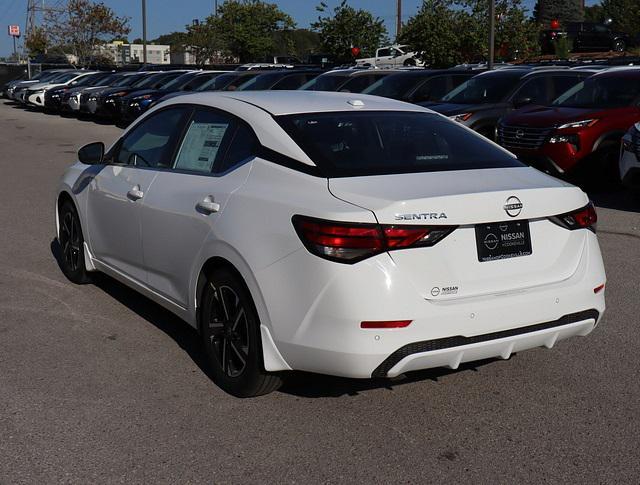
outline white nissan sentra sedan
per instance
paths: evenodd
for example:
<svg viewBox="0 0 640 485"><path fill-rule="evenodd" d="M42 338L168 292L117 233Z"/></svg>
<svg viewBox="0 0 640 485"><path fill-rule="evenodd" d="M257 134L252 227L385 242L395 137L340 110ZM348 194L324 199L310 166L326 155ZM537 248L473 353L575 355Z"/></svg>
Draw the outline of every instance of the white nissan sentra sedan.
<svg viewBox="0 0 640 485"><path fill-rule="evenodd" d="M106 153L101 142L80 148L78 160L63 176L56 201L57 229L63 273L74 283L88 282L93 271L105 272L177 314L200 331L217 385L236 396L254 396L277 389L286 370L301 370L354 378L393 377L409 371L442 366L456 369L462 362L498 357L535 347L551 347L561 339L590 333L603 315L605 274L597 239L595 209L583 191L522 164L510 153L464 127L422 107L378 97L340 93L274 91L189 94L161 103L126 131Z"/></svg>

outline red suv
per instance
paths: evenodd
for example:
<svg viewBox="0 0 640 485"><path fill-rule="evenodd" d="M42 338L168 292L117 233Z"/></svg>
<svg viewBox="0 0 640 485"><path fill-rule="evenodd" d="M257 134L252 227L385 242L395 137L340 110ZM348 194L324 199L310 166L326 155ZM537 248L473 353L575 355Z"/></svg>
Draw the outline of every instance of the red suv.
<svg viewBox="0 0 640 485"><path fill-rule="evenodd" d="M549 106L531 106L520 109L503 118L498 127L498 143L514 153L523 161L556 175L572 172L578 167L589 168L595 164L614 160L619 150L622 137L632 125L640 120L640 68L613 68L594 75L565 92Z"/></svg>

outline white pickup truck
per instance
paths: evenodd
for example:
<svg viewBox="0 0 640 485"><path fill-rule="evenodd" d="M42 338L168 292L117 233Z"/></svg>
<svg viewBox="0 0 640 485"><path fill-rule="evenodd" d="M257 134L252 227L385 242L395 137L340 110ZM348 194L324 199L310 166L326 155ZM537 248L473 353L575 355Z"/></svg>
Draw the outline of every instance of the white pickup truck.
<svg viewBox="0 0 640 485"><path fill-rule="evenodd" d="M374 66L380 68L390 68L416 66L424 67L424 63L417 58L417 53L409 50L409 46L405 45L392 45L377 49L375 57L356 59L356 65L361 66Z"/></svg>

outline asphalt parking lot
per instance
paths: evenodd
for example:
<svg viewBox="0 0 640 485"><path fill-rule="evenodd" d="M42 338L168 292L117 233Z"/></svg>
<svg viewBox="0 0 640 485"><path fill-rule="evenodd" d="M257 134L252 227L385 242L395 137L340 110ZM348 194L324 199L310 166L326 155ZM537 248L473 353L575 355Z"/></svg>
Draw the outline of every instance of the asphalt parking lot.
<svg viewBox="0 0 640 485"><path fill-rule="evenodd" d="M591 193L599 208L599 236L608 275L607 310L603 322L590 336L559 343L554 349L523 352L507 360L485 361L453 371L441 369L416 373L393 380L358 381L298 373L282 390L261 398L242 400L226 395L209 378L195 332L167 311L106 277L98 285L74 286L63 277L54 257L54 199L58 180L79 146L94 140L113 141L121 131L115 127L32 112L1 101L0 106L0 228L0 483L116 482L199 483L351 482L466 483L640 483L640 198L627 192L613 191Z"/></svg>

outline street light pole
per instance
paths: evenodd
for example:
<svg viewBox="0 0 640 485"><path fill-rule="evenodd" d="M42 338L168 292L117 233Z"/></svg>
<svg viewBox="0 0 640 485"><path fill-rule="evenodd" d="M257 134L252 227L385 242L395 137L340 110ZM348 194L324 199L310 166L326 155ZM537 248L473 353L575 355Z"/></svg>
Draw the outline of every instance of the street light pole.
<svg viewBox="0 0 640 485"><path fill-rule="evenodd" d="M397 9L396 30L396 42L399 42L398 38L399 38L400 33L402 25L402 0L397 0Z"/></svg>
<svg viewBox="0 0 640 485"><path fill-rule="evenodd" d="M146 0L142 0L142 21L143 25L142 26L143 30L142 32L143 38L142 36L143 42L143 63L147 65L147 33L146 10Z"/></svg>
<svg viewBox="0 0 640 485"><path fill-rule="evenodd" d="M489 48L488 69L492 70L494 66L495 48L494 49L495 39L495 0L490 0L489 3Z"/></svg>

